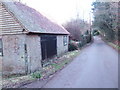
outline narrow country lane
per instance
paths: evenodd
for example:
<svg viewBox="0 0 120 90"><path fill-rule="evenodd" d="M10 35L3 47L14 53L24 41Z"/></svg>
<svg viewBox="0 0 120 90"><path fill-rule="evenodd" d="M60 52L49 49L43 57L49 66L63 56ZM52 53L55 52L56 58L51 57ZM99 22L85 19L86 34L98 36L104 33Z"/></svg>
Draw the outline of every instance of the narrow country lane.
<svg viewBox="0 0 120 90"><path fill-rule="evenodd" d="M117 51L116 51L112 48L104 43L99 37L95 37L94 43L81 51L80 55L74 59L72 63L71 63L65 68L55 75L43 88L118 88L118 55ZM39 87L39 83L37 83L37 84Z"/></svg>

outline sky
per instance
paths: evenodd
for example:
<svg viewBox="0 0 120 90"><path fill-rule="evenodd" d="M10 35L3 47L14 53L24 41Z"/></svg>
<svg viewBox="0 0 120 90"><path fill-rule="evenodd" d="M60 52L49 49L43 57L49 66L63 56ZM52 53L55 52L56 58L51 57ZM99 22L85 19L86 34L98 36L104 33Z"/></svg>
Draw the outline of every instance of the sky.
<svg viewBox="0 0 120 90"><path fill-rule="evenodd" d="M82 19L84 19L84 20L89 22L90 21L89 19L91 15L89 14L91 10L91 4L93 0L21 0L21 2L35 9L41 13L46 16L53 21L57 23L61 24L65 23L69 21L73 18L76 18L77 14L78 13L79 13L79 17Z"/></svg>

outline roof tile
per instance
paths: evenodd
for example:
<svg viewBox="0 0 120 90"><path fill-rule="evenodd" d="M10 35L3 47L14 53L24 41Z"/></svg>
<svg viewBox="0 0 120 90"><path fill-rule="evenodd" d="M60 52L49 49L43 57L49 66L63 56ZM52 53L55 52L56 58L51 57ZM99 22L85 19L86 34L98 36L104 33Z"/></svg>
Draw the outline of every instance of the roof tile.
<svg viewBox="0 0 120 90"><path fill-rule="evenodd" d="M59 25L54 22L53 22L43 15L34 9L19 2L4 2L5 6L7 7L9 11L13 13L14 15L22 24L23 25L27 28L28 32L39 33L43 33L58 34L69 34L69 32L60 25Z"/></svg>

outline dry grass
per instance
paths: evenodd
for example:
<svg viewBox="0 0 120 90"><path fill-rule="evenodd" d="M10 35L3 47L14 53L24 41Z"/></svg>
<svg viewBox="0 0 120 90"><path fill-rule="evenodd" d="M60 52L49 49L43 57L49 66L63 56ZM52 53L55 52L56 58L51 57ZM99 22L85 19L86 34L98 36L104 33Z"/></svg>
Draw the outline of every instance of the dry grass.
<svg viewBox="0 0 120 90"><path fill-rule="evenodd" d="M120 46L116 45L112 43L110 43L108 44L117 50L120 51Z"/></svg>

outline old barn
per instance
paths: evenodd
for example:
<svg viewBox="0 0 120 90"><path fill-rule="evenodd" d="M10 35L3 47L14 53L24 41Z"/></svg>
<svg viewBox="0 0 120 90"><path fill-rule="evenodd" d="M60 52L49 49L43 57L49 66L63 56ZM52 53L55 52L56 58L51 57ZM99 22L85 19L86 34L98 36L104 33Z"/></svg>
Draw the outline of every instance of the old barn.
<svg viewBox="0 0 120 90"><path fill-rule="evenodd" d="M53 57L54 55L58 55L58 56L68 51L68 38L69 32L68 32L61 26L51 21L40 13L36 11L36 10L25 5L19 2L9 1L11 2L2 2L1 0L0 5L0 31L2 31L2 35L0 35L0 57L2 60L0 60L0 62L2 61L2 66L3 74L8 74L6 75L13 74L21 74L33 72L37 70L41 69L41 62L48 59L49 58Z"/></svg>

